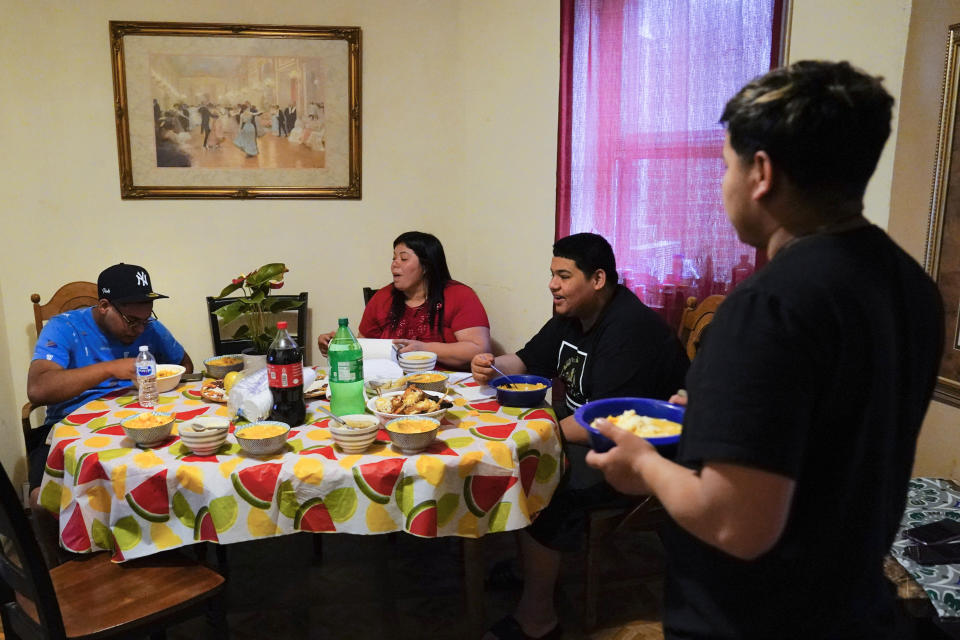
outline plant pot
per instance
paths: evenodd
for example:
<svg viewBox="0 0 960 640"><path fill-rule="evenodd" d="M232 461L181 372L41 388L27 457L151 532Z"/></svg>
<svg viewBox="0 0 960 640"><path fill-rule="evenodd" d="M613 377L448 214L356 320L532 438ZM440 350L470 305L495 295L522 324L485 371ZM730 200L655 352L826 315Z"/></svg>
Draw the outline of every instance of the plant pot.
<svg viewBox="0 0 960 640"><path fill-rule="evenodd" d="M240 353L243 357L244 363L243 371L249 373L266 367L266 354L256 354L252 347L244 350Z"/></svg>

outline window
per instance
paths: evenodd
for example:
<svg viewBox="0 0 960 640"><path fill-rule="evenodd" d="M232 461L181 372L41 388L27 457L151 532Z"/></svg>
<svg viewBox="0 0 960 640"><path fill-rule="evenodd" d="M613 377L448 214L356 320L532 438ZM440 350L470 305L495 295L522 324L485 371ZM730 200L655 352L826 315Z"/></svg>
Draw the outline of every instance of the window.
<svg viewBox="0 0 960 640"><path fill-rule="evenodd" d="M739 242L724 213L721 195L723 127L718 122L724 104L746 81L769 70L782 0L563 0L562 65L557 227L557 237L589 230L605 236L613 245L622 281L675 326L685 297L727 292L734 283L733 271L743 256L748 256L736 276L753 269L756 250Z"/></svg>

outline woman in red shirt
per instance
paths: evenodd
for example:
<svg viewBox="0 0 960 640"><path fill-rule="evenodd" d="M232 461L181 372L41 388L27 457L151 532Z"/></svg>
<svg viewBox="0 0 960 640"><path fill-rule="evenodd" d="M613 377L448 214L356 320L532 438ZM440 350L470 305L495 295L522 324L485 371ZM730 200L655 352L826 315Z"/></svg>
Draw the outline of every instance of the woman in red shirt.
<svg viewBox="0 0 960 640"><path fill-rule="evenodd" d="M451 278L442 244L431 234L411 230L394 239L391 269L394 281L376 292L366 306L359 328L359 336L369 338L390 338L401 347L400 352L423 350L436 353L439 365L451 369L467 370L474 355L490 351L490 335L488 318L480 300L471 288ZM319 335L318 345L323 355L327 355L327 347L335 332Z"/></svg>

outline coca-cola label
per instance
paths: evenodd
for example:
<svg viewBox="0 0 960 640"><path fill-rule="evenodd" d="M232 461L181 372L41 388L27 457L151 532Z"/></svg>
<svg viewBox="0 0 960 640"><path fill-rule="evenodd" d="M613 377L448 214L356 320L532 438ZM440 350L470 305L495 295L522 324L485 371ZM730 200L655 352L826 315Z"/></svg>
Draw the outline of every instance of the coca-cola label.
<svg viewBox="0 0 960 640"><path fill-rule="evenodd" d="M302 362L283 365L267 364L268 380L269 386L275 388L289 388L303 385L303 379Z"/></svg>

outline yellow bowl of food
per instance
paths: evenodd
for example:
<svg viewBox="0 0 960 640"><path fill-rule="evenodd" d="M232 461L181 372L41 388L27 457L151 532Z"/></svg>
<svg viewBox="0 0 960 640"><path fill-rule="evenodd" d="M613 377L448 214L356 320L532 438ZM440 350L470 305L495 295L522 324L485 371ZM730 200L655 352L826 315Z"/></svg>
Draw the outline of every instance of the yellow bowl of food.
<svg viewBox="0 0 960 640"><path fill-rule="evenodd" d="M440 424L438 419L416 415L412 415L390 420L385 427L388 435L395 447L405 454L413 454L418 453L428 447L434 440L439 430Z"/></svg>
<svg viewBox="0 0 960 640"><path fill-rule="evenodd" d="M446 390L448 376L438 371L427 371L409 374L404 378L404 382L408 384L414 384L418 387L426 391L442 392Z"/></svg>
<svg viewBox="0 0 960 640"><path fill-rule="evenodd" d="M412 351L405 353L398 354L398 364L405 373L424 372L434 370L437 360L437 354L429 351Z"/></svg>
<svg viewBox="0 0 960 640"><path fill-rule="evenodd" d="M266 420L252 423L237 429L234 434L236 440L244 452L253 455L271 455L280 451L285 445L290 426L283 422Z"/></svg>
<svg viewBox="0 0 960 640"><path fill-rule="evenodd" d="M208 358L203 361L204 366L208 375L213 378L222 379L231 371L238 371L242 370L244 365L243 356L240 354L229 354Z"/></svg>
<svg viewBox="0 0 960 640"><path fill-rule="evenodd" d="M166 393L175 389L179 384L182 376L186 370L184 366L173 364L161 364L157 366L157 387L158 393Z"/></svg>
<svg viewBox="0 0 960 640"><path fill-rule="evenodd" d="M171 413L156 411L148 411L135 414L122 419L120 423L126 435L130 438L139 446L151 446L164 441L170 436L176 417Z"/></svg>

